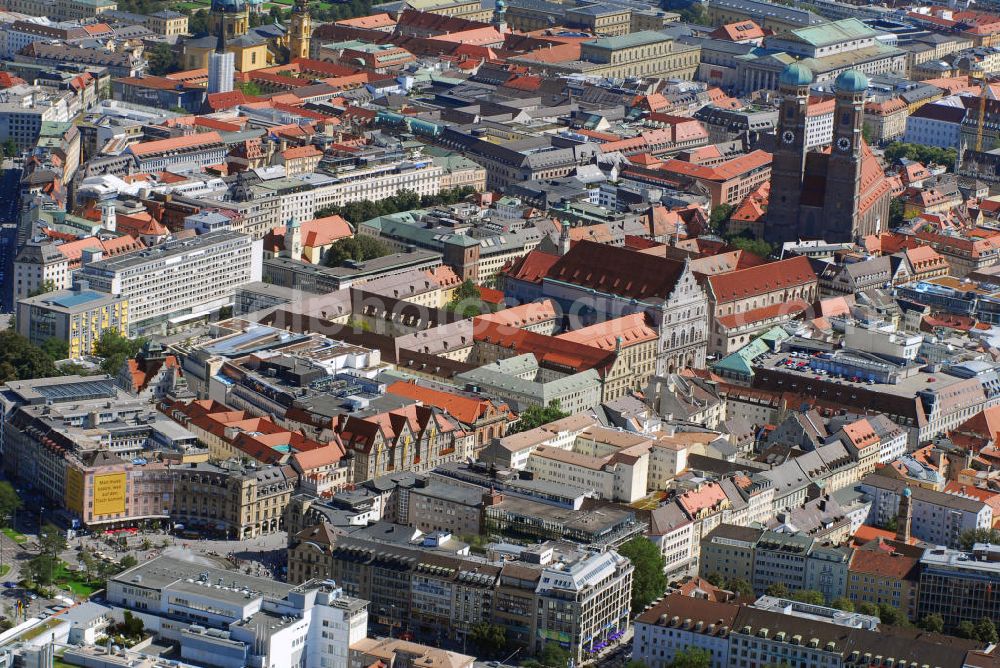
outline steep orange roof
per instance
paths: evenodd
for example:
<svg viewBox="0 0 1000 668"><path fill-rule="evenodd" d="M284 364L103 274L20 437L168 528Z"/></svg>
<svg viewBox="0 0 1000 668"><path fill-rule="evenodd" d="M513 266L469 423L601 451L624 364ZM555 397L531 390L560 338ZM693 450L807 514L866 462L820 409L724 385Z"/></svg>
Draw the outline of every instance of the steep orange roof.
<svg viewBox="0 0 1000 668"><path fill-rule="evenodd" d="M676 159L667 160L660 169L664 171L699 179L718 181L726 181L740 176L746 173L770 164L772 160L772 155L764 151L757 149L748 154L731 159L713 167L695 164Z"/></svg>
<svg viewBox="0 0 1000 668"><path fill-rule="evenodd" d="M722 486L714 482L703 484L700 488L685 492L678 497L678 502L690 518L697 518L701 511L722 508L723 504L728 498Z"/></svg>
<svg viewBox="0 0 1000 668"><path fill-rule="evenodd" d="M303 471L308 471L312 469L328 466L339 463L345 455L345 451L343 445L338 441L332 442L325 446L302 452L298 452L293 455L293 459Z"/></svg>
<svg viewBox="0 0 1000 668"><path fill-rule="evenodd" d="M541 364L548 364L578 372L595 368L603 376L614 361L615 355L599 348L561 339L522 329L513 329L506 325L476 318L474 325L474 339L479 342L498 346L521 353L532 353Z"/></svg>
<svg viewBox="0 0 1000 668"><path fill-rule="evenodd" d="M322 155L322 151L321 151L311 144L305 145L305 146L289 148L281 152L282 157L286 160L312 157Z"/></svg>
<svg viewBox="0 0 1000 668"><path fill-rule="evenodd" d="M762 39L764 37L764 33L760 26L751 20L746 20L722 25L710 33L709 36L718 39L733 41L738 41Z"/></svg>
<svg viewBox="0 0 1000 668"><path fill-rule="evenodd" d="M855 447L859 450L875 445L879 444L879 438L870 424L867 419L862 419L846 425L843 428L844 433Z"/></svg>
<svg viewBox="0 0 1000 668"><path fill-rule="evenodd" d="M532 283L538 283L547 275L549 271L559 260L561 256L535 249L513 262L506 272L507 277Z"/></svg>
<svg viewBox="0 0 1000 668"><path fill-rule="evenodd" d="M808 259L802 255L791 258L767 263L746 269L709 277L708 281L712 292L718 302L725 302L770 292L781 289L813 283L817 281L815 273Z"/></svg>
<svg viewBox="0 0 1000 668"><path fill-rule="evenodd" d="M388 386L386 390L389 393L410 398L446 411L464 424L471 425L478 421L486 412L490 410L491 404L488 400L471 398L454 393L437 390L419 385L415 382L398 381Z"/></svg>
<svg viewBox="0 0 1000 668"><path fill-rule="evenodd" d="M624 347L657 339L657 332L648 322L645 313L637 313L606 321L558 335L557 338L587 345L610 351L616 350L619 344Z"/></svg>
<svg viewBox="0 0 1000 668"><path fill-rule="evenodd" d="M336 25L346 26L371 30L387 27L395 26L396 22L388 13L378 13L374 14L336 21Z"/></svg>
<svg viewBox="0 0 1000 668"><path fill-rule="evenodd" d="M128 150L134 155L139 156L153 154L172 150L197 147L212 144L222 144L222 139L218 132L213 131L159 140L144 142L130 146Z"/></svg>
<svg viewBox="0 0 1000 668"><path fill-rule="evenodd" d="M554 320L558 314L554 301L547 298L534 302L529 302L498 311L493 313L489 313L478 316L477 321L492 322L514 328L520 328L543 322Z"/></svg>
<svg viewBox="0 0 1000 668"><path fill-rule="evenodd" d="M852 555L849 567L849 571L853 573L862 573L900 580L907 579L915 580L918 567L919 559L896 553L889 553L882 550L856 550Z"/></svg>

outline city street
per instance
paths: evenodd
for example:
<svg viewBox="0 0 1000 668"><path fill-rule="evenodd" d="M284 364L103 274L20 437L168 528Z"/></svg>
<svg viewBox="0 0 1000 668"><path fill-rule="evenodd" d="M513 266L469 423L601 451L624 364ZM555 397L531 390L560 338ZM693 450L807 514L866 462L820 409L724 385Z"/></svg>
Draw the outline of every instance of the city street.
<svg viewBox="0 0 1000 668"><path fill-rule="evenodd" d="M121 533L112 535L98 534L74 538L68 541L67 549L60 557L69 564L78 564L78 555L81 549L86 549L98 555L102 554L115 561L119 561L129 553L141 562L163 554L183 558L201 558L208 565L224 568L238 567L243 573L282 579L281 569L284 565L284 550L287 538L283 531L244 541L233 540L187 539L160 532L147 532L130 535Z"/></svg>

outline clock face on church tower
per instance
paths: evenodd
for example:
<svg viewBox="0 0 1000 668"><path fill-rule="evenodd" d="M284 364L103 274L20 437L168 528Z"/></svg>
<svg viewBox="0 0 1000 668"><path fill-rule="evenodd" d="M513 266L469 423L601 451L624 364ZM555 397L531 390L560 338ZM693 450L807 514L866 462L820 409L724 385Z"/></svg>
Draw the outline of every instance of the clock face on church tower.
<svg viewBox="0 0 1000 668"><path fill-rule="evenodd" d="M789 144L793 143L795 139L794 133L790 130L787 130L782 133L781 138L784 143Z"/></svg>
<svg viewBox="0 0 1000 668"><path fill-rule="evenodd" d="M851 150L851 143L849 139L845 137L842 137L837 140L837 146L840 150L845 152Z"/></svg>

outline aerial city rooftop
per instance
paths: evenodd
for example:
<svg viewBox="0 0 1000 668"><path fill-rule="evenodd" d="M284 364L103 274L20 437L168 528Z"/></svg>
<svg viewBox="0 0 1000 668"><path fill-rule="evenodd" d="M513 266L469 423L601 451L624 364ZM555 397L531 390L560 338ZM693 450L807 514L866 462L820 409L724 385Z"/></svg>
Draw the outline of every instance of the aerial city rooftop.
<svg viewBox="0 0 1000 668"><path fill-rule="evenodd" d="M0 666L275 668L767 668L994 668L1000 664L1000 0L949 3L729 0L349 0L0 0Z"/></svg>

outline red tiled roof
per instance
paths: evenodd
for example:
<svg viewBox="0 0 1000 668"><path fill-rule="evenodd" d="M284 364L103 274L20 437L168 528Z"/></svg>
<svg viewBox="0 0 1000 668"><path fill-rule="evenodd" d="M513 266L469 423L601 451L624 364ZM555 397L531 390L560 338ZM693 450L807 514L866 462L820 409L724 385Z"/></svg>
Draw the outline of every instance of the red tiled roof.
<svg viewBox="0 0 1000 668"><path fill-rule="evenodd" d="M800 299L794 299L789 301L757 308L739 313L717 317L718 324L727 329L732 329L743 325L771 320L780 316L797 316L809 310L809 304Z"/></svg>
<svg viewBox="0 0 1000 668"><path fill-rule="evenodd" d="M313 145L309 144L304 146L289 148L280 153L285 160L312 157L322 155L322 152Z"/></svg>
<svg viewBox="0 0 1000 668"><path fill-rule="evenodd" d="M726 302L783 289L815 283L818 279L807 257L801 256L767 263L758 266L729 273L709 277L708 282L717 302Z"/></svg>
<svg viewBox="0 0 1000 668"><path fill-rule="evenodd" d="M755 39L761 39L765 36L763 30L754 22L750 20L736 22L722 25L710 33L710 37L732 41L737 41Z"/></svg>
<svg viewBox="0 0 1000 668"><path fill-rule="evenodd" d="M919 559L906 556L897 552L888 553L878 550L856 550L852 555L849 567L849 573L861 573L899 580L908 579L912 580L916 578Z"/></svg>
<svg viewBox="0 0 1000 668"><path fill-rule="evenodd" d="M561 334L556 337L563 340L576 342L610 351L616 350L620 341L622 347L625 347L657 339L658 335L655 329L648 321L646 314L642 313L636 313Z"/></svg>
<svg viewBox="0 0 1000 668"><path fill-rule="evenodd" d="M507 277L532 283L539 283L548 273L560 258L560 256L535 249L515 261L505 273Z"/></svg>
<svg viewBox="0 0 1000 668"><path fill-rule="evenodd" d="M515 306L492 313L483 314L476 319L479 321L492 322L514 328L520 328L547 321L553 320L558 316L554 301L548 298Z"/></svg>
<svg viewBox="0 0 1000 668"><path fill-rule="evenodd" d="M770 164L772 159L772 154L758 149L748 154L734 158L713 167L695 164L677 159L671 159L666 161L661 168L665 172L687 176L693 178L714 181L725 181L740 177L746 173Z"/></svg>
<svg viewBox="0 0 1000 668"><path fill-rule="evenodd" d="M294 453L293 458L303 472L312 469L339 463L346 453L343 446L338 439L325 446L316 448L310 450Z"/></svg>
<svg viewBox="0 0 1000 668"><path fill-rule="evenodd" d="M464 424L469 425L473 424L479 420L492 409L492 403L487 400L474 398L421 386L414 382L398 381L388 386L386 391L392 394L405 397L419 401L426 405L432 406L445 410L451 415ZM506 404L501 404L501 410L507 409Z"/></svg>
<svg viewBox="0 0 1000 668"><path fill-rule="evenodd" d="M476 318L474 332L474 341L495 345L522 353L533 353L540 363L571 369L578 372L595 368L603 376L614 360L615 355L595 347L564 340L521 329L513 329L507 325L483 320Z"/></svg>
<svg viewBox="0 0 1000 668"><path fill-rule="evenodd" d="M685 268L682 261L655 256L630 250L587 241L579 241L553 265L547 277L557 280L620 296L639 298L668 298Z"/></svg>
<svg viewBox="0 0 1000 668"><path fill-rule="evenodd" d="M214 144L222 144L222 139L218 132L214 131L145 142L132 145L128 150L134 155L139 156L153 154L176 149L189 148Z"/></svg>
<svg viewBox="0 0 1000 668"><path fill-rule="evenodd" d="M843 430L845 434L856 448L860 450L875 445L879 444L879 438L868 420L864 418L844 426Z"/></svg>

